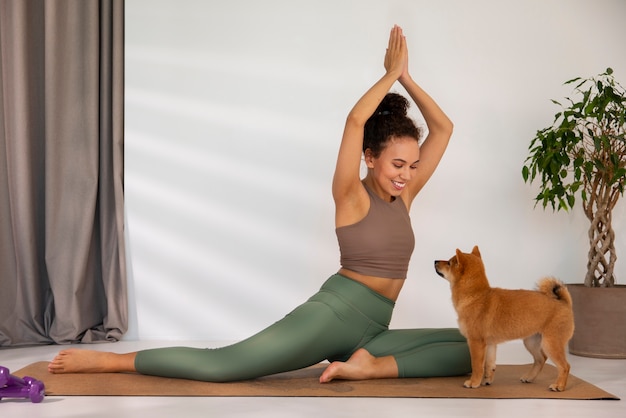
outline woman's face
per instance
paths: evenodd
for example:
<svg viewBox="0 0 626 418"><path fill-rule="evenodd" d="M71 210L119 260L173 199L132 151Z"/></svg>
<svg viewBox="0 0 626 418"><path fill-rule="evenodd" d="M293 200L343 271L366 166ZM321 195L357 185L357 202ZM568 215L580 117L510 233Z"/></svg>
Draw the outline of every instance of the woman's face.
<svg viewBox="0 0 626 418"><path fill-rule="evenodd" d="M416 172L420 154L419 145L417 141L411 137L400 137L390 139L387 145L383 150L378 157L374 157L369 150L366 150L365 158L367 166L369 170L368 176L372 177L375 183L376 191L383 199L389 200L400 195L406 186L414 176Z"/></svg>

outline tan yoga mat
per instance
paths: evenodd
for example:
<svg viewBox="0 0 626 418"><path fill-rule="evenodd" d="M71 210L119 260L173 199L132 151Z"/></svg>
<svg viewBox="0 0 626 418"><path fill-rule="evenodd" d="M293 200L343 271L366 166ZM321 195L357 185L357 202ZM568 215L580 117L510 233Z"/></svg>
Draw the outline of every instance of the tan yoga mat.
<svg viewBox="0 0 626 418"><path fill-rule="evenodd" d="M566 391L558 393L549 391L548 386L556 378L556 368L550 365L546 366L534 383L530 384L521 383L519 379L531 365L498 365L494 384L476 389L468 389L462 386L467 377L382 379L361 381L351 381L339 380L320 385L318 379L327 364L320 364L304 369L246 381L227 383L211 383L141 375L132 373L94 374L71 374L55 375L47 372L47 362L38 362L12 373L18 377L29 376L44 381L47 396L209 396L232 397L354 397L449 398L527 399L532 398L557 399L607 399L619 400L619 398L577 377L570 375Z"/></svg>

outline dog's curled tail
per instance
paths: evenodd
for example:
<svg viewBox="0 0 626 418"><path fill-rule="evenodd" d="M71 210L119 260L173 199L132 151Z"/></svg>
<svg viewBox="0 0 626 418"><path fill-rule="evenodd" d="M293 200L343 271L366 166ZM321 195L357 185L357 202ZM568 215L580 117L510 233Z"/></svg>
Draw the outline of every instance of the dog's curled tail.
<svg viewBox="0 0 626 418"><path fill-rule="evenodd" d="M560 300L566 303L567 305L572 306L572 302L570 294L565 284L559 280L553 277L547 277L540 280L537 284L537 290L545 294L550 297Z"/></svg>

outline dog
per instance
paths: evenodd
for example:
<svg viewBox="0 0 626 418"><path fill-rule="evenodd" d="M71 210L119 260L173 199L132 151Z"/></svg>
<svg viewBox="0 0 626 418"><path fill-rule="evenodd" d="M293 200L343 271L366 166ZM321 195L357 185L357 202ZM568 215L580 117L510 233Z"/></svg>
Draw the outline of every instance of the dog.
<svg viewBox="0 0 626 418"><path fill-rule="evenodd" d="M434 263L435 271L450 283L453 304L457 313L460 332L466 337L470 352L472 373L470 378L463 385L468 388L478 388L482 384L489 385L493 382L496 365L496 352L497 344L516 339L522 339L527 350L532 354L534 361L531 369L520 380L525 383L531 383L540 372L549 357L556 366L558 371L557 380L549 386L550 390L559 392L565 390L570 369L566 356L566 346L574 331L574 321L571 297L565 285L555 278L550 277L541 279L537 285L538 290L513 290L490 287L478 246L475 246L471 253L463 253L457 248L455 256L446 261L437 259Z"/></svg>

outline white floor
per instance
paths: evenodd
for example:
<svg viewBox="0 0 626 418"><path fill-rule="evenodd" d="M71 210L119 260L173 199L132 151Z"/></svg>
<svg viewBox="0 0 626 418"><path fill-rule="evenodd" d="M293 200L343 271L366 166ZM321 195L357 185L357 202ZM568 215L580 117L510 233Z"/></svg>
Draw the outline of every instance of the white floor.
<svg viewBox="0 0 626 418"><path fill-rule="evenodd" d="M255 417L259 418L302 417L405 417L424 416L481 418L498 417L575 417L612 418L626 416L626 360L603 360L569 356L573 374L621 398L620 401L512 400L410 399L296 398L134 397L47 397L41 404L33 404L26 400L4 399L0 401L0 417L113 417L117 418L132 417ZM49 360L59 351L59 346L0 349L0 365L7 367L13 372L35 361ZM118 343L93 345L85 348L119 352L124 352L165 345L184 345L202 347L213 347L217 344L198 342L139 342L123 341ZM498 363L525 364L530 362L530 356L519 342L513 342L499 346Z"/></svg>

